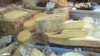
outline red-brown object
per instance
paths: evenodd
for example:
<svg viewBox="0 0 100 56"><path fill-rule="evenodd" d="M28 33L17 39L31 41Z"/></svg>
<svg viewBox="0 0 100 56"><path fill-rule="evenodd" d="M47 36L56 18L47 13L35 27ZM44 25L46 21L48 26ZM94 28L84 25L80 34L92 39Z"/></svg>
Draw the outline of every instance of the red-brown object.
<svg viewBox="0 0 100 56"><path fill-rule="evenodd" d="M9 4L14 3L18 1L21 1L19 0L0 0L0 4Z"/></svg>
<svg viewBox="0 0 100 56"><path fill-rule="evenodd" d="M40 0L38 4L37 5L41 7L45 7L46 5L49 1L50 0Z"/></svg>

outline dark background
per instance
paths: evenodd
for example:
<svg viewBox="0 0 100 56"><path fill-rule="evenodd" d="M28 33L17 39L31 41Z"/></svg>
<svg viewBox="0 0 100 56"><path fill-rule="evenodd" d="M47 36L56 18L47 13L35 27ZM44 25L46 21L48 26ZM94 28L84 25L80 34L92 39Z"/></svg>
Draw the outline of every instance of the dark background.
<svg viewBox="0 0 100 56"><path fill-rule="evenodd" d="M90 0L96 3L100 3L100 0ZM75 1L73 0L67 0L70 1Z"/></svg>
<svg viewBox="0 0 100 56"><path fill-rule="evenodd" d="M14 3L18 1L22 1L20 0L0 0L0 3L4 4L3 3L5 4Z"/></svg>
<svg viewBox="0 0 100 56"><path fill-rule="evenodd" d="M9 4L9 3L13 3L18 1L22 1L20 0L0 0L0 3ZM100 3L100 0L90 0L97 3ZM75 1L73 0L67 0L70 1ZM80 0L80 1L81 1L82 0Z"/></svg>
<svg viewBox="0 0 100 56"><path fill-rule="evenodd" d="M19 2L17 1L21 2L23 0L0 0L0 6L9 4ZM92 1L100 5L100 0L90 0ZM67 0L73 2L75 0ZM81 1L83 0L79 0Z"/></svg>

